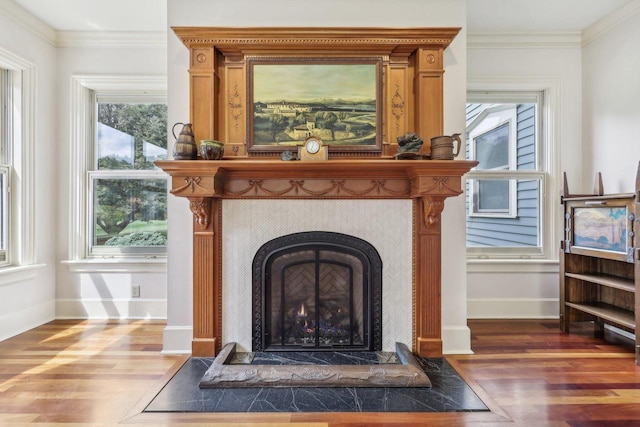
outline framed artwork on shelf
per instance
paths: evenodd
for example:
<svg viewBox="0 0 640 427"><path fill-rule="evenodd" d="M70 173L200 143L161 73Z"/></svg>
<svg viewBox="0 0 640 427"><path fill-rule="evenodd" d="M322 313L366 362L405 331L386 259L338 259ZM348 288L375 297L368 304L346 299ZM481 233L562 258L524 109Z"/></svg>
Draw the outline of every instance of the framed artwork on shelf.
<svg viewBox="0 0 640 427"><path fill-rule="evenodd" d="M632 249L630 246L629 231L633 229L634 212L632 198L602 199L595 198L591 200L567 200L566 244L570 253L598 256L613 259L627 260Z"/></svg>

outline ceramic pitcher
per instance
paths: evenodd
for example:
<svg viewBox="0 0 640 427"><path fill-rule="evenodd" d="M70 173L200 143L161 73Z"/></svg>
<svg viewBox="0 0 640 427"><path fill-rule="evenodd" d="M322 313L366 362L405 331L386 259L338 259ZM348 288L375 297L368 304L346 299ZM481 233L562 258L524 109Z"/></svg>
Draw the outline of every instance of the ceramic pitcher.
<svg viewBox="0 0 640 427"><path fill-rule="evenodd" d="M197 159L198 149L195 140L191 123L175 123L172 129L172 133L176 140L174 145L173 158L176 160L193 160ZM182 124L183 126L178 136L175 135L175 127Z"/></svg>

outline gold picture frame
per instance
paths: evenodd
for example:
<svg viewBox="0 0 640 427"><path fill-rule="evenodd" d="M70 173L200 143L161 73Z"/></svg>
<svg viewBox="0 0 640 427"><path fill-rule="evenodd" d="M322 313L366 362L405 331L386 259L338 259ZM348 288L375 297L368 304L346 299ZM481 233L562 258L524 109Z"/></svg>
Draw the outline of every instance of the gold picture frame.
<svg viewBox="0 0 640 427"><path fill-rule="evenodd" d="M248 152L253 153L279 153L289 150L294 151L309 135L321 138L331 153L380 153L382 149L382 57L316 58L282 58L256 57L247 60L248 113L247 118Z"/></svg>

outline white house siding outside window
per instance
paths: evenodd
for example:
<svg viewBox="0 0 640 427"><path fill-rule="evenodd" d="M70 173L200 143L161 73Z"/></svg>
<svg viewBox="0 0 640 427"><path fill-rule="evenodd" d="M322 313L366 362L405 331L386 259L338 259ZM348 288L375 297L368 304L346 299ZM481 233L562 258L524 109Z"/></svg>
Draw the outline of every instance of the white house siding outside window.
<svg viewBox="0 0 640 427"><path fill-rule="evenodd" d="M469 93L466 113L467 125L466 158L480 162L467 176L467 254L469 258L539 258L544 256L543 239L546 210L544 194L547 175L542 155L545 145L543 129L545 125L543 121L544 97L542 92L506 92L484 93Z"/></svg>

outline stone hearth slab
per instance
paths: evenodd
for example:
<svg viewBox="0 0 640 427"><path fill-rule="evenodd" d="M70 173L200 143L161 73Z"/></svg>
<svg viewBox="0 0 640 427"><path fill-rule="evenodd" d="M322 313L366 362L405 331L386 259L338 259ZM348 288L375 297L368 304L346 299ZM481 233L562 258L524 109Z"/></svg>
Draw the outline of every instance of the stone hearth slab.
<svg viewBox="0 0 640 427"><path fill-rule="evenodd" d="M349 365L319 365L315 364L295 365L234 365L230 364L236 352L236 343L228 343L220 352L202 378L199 384L199 388L215 388L226 387L230 388L253 387L404 387L431 387L431 382L419 363L404 343L396 343L396 354L401 363L383 364Z"/></svg>

